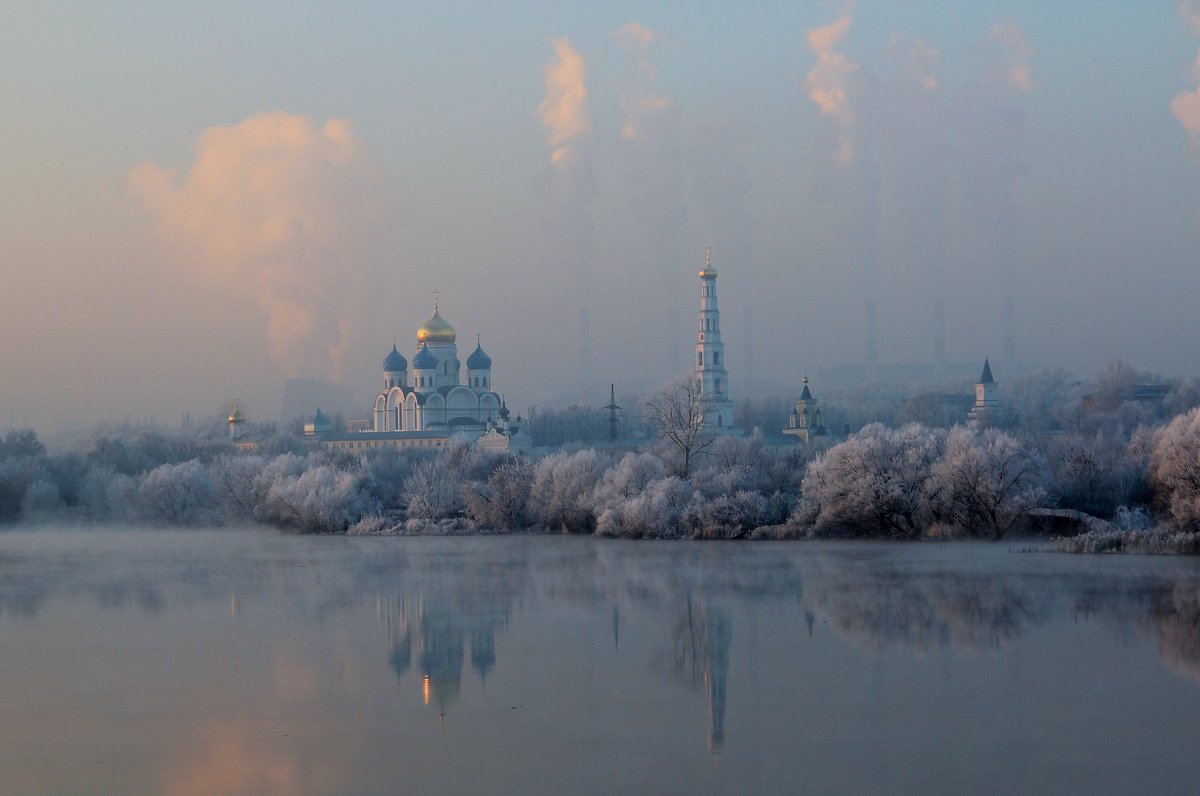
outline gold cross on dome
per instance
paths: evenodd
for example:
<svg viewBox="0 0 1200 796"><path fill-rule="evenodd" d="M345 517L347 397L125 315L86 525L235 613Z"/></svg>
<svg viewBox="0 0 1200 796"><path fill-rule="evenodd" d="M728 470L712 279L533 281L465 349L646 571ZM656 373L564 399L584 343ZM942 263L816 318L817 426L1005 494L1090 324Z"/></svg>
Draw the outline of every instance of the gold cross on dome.
<svg viewBox="0 0 1200 796"><path fill-rule="evenodd" d="M710 244L706 246L706 266L711 266L711 252L712 248Z"/></svg>
<svg viewBox="0 0 1200 796"><path fill-rule="evenodd" d="M437 289L433 289L433 295L434 307L435 313L438 309L438 302L439 292Z"/></svg>

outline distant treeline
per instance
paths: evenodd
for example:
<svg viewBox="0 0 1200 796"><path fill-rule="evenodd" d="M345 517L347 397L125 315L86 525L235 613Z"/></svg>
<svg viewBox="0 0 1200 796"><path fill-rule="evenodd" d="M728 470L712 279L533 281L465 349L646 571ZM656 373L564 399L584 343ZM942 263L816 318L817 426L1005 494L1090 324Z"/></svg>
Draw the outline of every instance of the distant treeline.
<svg viewBox="0 0 1200 796"><path fill-rule="evenodd" d="M1007 428L973 429L913 422L863 424L846 438L835 432L817 446L771 444L763 434L707 440L687 463L667 435L613 445L577 443L520 457L497 456L464 444L442 452L376 449L350 454L304 445L291 433L269 435L254 453L238 453L216 425L185 431L123 430L97 434L74 450L50 453L32 431L11 431L0 442L0 522L140 524L180 526L262 523L304 533L474 533L536 530L640 538L794 538L841 537L916 539L930 536L998 538L1029 526L1032 509L1070 509L1097 518L1109 541L1080 544L1079 549L1122 549L1110 534L1156 528L1159 533L1200 533L1200 409L1194 385L1175 385L1165 399L1151 403L1092 400L1101 410L1080 410L1080 386L1056 371L1031 378L1023 393L1011 389L1004 399L1013 415ZM582 420L576 408L551 427L601 433L605 427ZM841 397L840 417L860 417L873 395L858 404ZM1169 547L1187 551L1189 545L1177 539ZM1022 422L1016 408L1038 419ZM552 409L533 421L553 419ZM1119 399L1122 385L1108 386Z"/></svg>

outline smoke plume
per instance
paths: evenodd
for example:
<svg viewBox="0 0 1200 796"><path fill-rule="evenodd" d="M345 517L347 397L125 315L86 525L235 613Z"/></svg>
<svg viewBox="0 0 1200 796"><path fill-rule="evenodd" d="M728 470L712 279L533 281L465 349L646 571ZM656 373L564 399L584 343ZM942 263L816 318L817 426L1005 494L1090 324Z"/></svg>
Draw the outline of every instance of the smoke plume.
<svg viewBox="0 0 1200 796"><path fill-rule="evenodd" d="M806 34L807 44L817 60L803 83L809 98L822 116L829 120L829 130L833 138L832 173L820 173L818 194L835 202L834 235L847 261L858 266L862 281L861 293L864 301L864 374L867 381L874 380L878 354L878 330L877 326L879 190L878 168L866 134L876 127L871 122L873 88L858 64L836 49L853 24L848 4L837 20L827 25L809 30Z"/></svg>
<svg viewBox="0 0 1200 796"><path fill-rule="evenodd" d="M816 57L816 63L806 76L804 85L810 99L817 107L821 115L829 118L835 126L837 145L834 157L839 166L847 166L854 162L857 153L854 131L857 121L851 101L860 67L844 54L835 49L854 22L845 10L834 23L809 30L805 35L809 48Z"/></svg>
<svg viewBox="0 0 1200 796"><path fill-rule="evenodd" d="M993 26L985 42L985 54L990 54L990 62L976 79L963 88L957 98L955 110L958 149L956 155L964 211L979 232L975 267L979 273L996 273L1001 278L1003 355L1008 360L1015 360L1016 204L1013 191L1016 179L1026 172L1020 151L1026 116L1016 97L1034 88L1030 64L1032 49L1020 28L1012 24L998 24Z"/></svg>
<svg viewBox="0 0 1200 796"><path fill-rule="evenodd" d="M1197 84L1196 88L1179 93L1170 102L1170 110L1188 134L1194 150L1200 153L1200 54L1199 52L1192 68L1192 76ZM1200 0L1183 0L1180 4L1180 13L1196 35L1200 36Z"/></svg>
<svg viewBox="0 0 1200 796"><path fill-rule="evenodd" d="M678 236L686 217L681 177L679 135L680 111L674 99L657 93L658 68L650 58L650 47L658 38L658 34L633 21L615 32L617 43L626 53L625 78L622 85L620 103L623 114L621 129L622 152L630 165L631 207L636 222L645 233L650 260L646 264L648 272L658 272L662 281L662 303L667 306L667 364L673 373L681 370L677 294L681 267Z"/></svg>
<svg viewBox="0 0 1200 796"><path fill-rule="evenodd" d="M552 173L547 181L546 192L552 213L543 229L556 259L574 270L577 282L580 319L579 363L581 370L581 384L586 398L592 381L591 366L589 309L594 227L588 208L595 194L591 129L587 108L586 69L582 57L564 37L551 40L554 57L544 68L546 93L537 110L546 133Z"/></svg>
<svg viewBox="0 0 1200 796"><path fill-rule="evenodd" d="M279 112L256 114L235 125L208 128L196 141L194 164L183 174L147 163L136 166L127 177L130 188L156 223L169 257L180 260L203 277L234 291L251 293L264 314L272 358L288 377L340 378L359 300L360 249L381 209L381 193L374 161L343 119L333 119L320 126L310 117Z"/></svg>
<svg viewBox="0 0 1200 796"><path fill-rule="evenodd" d="M924 39L895 35L888 50L895 69L889 88L884 94L882 155L893 193L891 205L895 216L898 244L889 249L890 263L902 273L925 275L932 295L933 340L933 361L939 376L946 363L945 294L946 290L945 255L947 201L945 163L948 153L948 132L939 69L941 53Z"/></svg>

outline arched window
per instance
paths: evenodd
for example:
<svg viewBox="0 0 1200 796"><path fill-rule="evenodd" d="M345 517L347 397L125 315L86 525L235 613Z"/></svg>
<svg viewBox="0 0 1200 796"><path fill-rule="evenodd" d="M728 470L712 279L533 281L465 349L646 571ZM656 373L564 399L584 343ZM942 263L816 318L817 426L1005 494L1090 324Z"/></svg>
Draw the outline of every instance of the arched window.
<svg viewBox="0 0 1200 796"><path fill-rule="evenodd" d="M723 416L719 414L718 415L718 426L723 426Z"/></svg>
<svg viewBox="0 0 1200 796"><path fill-rule="evenodd" d="M715 392L720 395L722 388L722 380L718 378L717 380L716 378L714 384L715 388Z"/></svg>
<svg viewBox="0 0 1200 796"><path fill-rule="evenodd" d="M720 359L721 355L720 352L714 352L714 365L719 366L720 364Z"/></svg>
<svg viewBox="0 0 1200 796"><path fill-rule="evenodd" d="M702 352L698 352L698 364L699 366L703 366L703 354Z"/></svg>

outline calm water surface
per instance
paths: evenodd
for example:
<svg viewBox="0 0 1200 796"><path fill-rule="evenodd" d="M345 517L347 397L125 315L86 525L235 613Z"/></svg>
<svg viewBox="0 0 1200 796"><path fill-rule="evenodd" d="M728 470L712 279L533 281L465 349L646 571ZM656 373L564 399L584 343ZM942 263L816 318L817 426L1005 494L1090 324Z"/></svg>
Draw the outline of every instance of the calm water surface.
<svg viewBox="0 0 1200 796"><path fill-rule="evenodd" d="M287 536L260 529L182 532L41 530L0 533L0 794L782 793L1196 793L1200 783L1200 562L1185 559L1021 554L988 545L653 543L553 537L368 539Z"/></svg>

